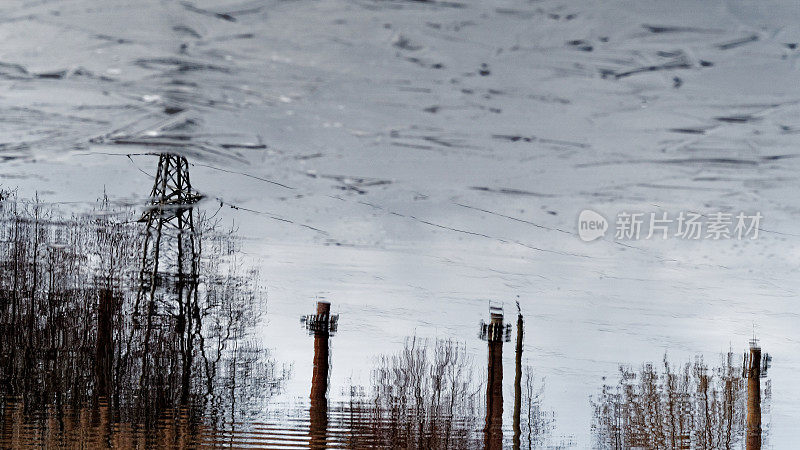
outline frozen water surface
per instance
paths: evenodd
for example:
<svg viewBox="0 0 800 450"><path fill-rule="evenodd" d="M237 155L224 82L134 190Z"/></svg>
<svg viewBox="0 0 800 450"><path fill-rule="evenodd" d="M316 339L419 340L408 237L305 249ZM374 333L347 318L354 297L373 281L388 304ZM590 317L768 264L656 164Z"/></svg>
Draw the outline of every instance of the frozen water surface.
<svg viewBox="0 0 800 450"><path fill-rule="evenodd" d="M490 300L501 302L511 318L518 300L525 315L524 361L544 380L543 407L556 415L550 445L592 446L592 405L604 383L616 384L619 364L636 366L668 356L679 365L701 354L712 364L730 349L741 355L754 331L774 362L768 374L774 395L764 421L771 448L793 448L800 414L798 312L798 187L800 12L792 1L625 2L621 1L380 1L374 0L197 2L8 1L0 5L0 148L2 185L23 197L68 204L69 211L85 209L105 191L113 203L139 207L148 200L158 158L148 153L172 152L188 157L193 186L207 197L197 206L243 236L242 257L260 270L269 308L256 333L278 362L293 364L292 376L270 404L275 408L307 397L312 371L312 341L297 319L314 311L315 298L326 297L340 316L338 333L331 340L330 399L346 399L349 384L368 384L377 355L400 350L407 336L455 339L481 364L486 358L486 344L476 337ZM758 240L614 240L613 231L594 243L577 239L577 217L582 209L594 209L612 221L619 211L763 214ZM505 344L505 424L510 428L513 396L514 343Z"/></svg>

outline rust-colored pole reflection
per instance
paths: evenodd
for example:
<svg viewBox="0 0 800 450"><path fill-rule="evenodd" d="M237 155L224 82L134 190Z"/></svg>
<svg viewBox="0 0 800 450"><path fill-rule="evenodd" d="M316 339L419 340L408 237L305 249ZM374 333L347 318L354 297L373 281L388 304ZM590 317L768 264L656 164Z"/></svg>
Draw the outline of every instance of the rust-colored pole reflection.
<svg viewBox="0 0 800 450"><path fill-rule="evenodd" d="M311 392L310 397L310 448L315 449L323 449L327 447L328 405L327 398L330 356L329 351L329 338L330 334L328 326L322 326L314 331L314 355ZM318 323L328 324L330 315L330 303L321 301L317 305L317 319Z"/></svg>
<svg viewBox="0 0 800 450"><path fill-rule="evenodd" d="M486 404L485 449L489 450L502 449L502 437L503 393L502 381L503 377L502 350L504 335L503 317L502 313L492 312L487 339L488 343L488 371Z"/></svg>
<svg viewBox="0 0 800 450"><path fill-rule="evenodd" d="M754 341L750 347L749 365L747 375L747 425L746 450L761 450L761 407L760 388L761 366L761 349Z"/></svg>
<svg viewBox="0 0 800 450"><path fill-rule="evenodd" d="M97 326L96 347L95 372L97 391L97 397L107 399L110 392L111 384L111 375L113 363L113 344L112 340L113 326L113 297L111 289L101 289L99 295L97 309Z"/></svg>
<svg viewBox="0 0 800 450"><path fill-rule="evenodd" d="M515 357L515 376L514 385L515 391L513 421L513 449L519 450L521 445L521 428L520 424L521 408L521 386L522 370L521 366L523 347L523 317L520 310L518 313L517 324L516 352ZM518 309L519 304L517 303Z"/></svg>

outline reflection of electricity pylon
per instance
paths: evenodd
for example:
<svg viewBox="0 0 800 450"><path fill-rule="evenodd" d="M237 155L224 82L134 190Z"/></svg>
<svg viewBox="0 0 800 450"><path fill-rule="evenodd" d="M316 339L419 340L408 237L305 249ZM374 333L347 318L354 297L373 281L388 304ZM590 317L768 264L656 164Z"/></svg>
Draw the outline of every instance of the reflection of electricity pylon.
<svg viewBox="0 0 800 450"><path fill-rule="evenodd" d="M188 377L191 363L192 341L192 319L196 312L194 307L198 280L199 249L196 240L193 213L194 205L203 197L192 190L189 177L188 162L185 157L171 154L161 154L148 206L139 221L146 224L146 233L143 245L141 270L139 278L140 286L135 307L135 324L138 325L141 303L146 302L146 324L143 337L142 370L140 382L143 388L147 378L150 358L150 348L153 331L173 333L178 340L183 357L182 398L188 395Z"/></svg>
<svg viewBox="0 0 800 450"><path fill-rule="evenodd" d="M192 210L194 206L202 197L192 190L188 169L188 163L185 157L171 154L161 154L149 204L139 221L147 224L147 231L144 244L142 266L140 276L142 291L146 292L154 290L159 281L159 273L180 274L191 274L196 272L191 270L196 261L194 225ZM165 238L177 238L175 242L167 242Z"/></svg>

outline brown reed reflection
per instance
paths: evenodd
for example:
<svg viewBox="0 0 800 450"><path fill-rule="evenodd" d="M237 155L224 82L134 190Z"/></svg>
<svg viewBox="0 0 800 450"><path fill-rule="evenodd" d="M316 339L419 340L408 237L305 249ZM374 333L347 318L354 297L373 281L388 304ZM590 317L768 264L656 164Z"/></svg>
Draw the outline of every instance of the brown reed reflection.
<svg viewBox="0 0 800 450"><path fill-rule="evenodd" d="M635 448L725 449L740 448L745 444L747 449L759 449L766 438L766 429L762 432L760 420L762 409L769 402L771 395L770 381L766 379L763 399L760 390L761 380L769 363L769 357L761 357L760 349L754 343L750 352L742 360L732 353L725 354L719 367L709 367L701 358L678 367L671 365L665 355L661 372L652 363L645 364L637 371L627 367L620 367L620 382L616 385L605 385L599 397L593 402L594 412L593 430L598 448L622 449Z"/></svg>
<svg viewBox="0 0 800 450"><path fill-rule="evenodd" d="M148 429L134 424L116 422L111 408L105 403L79 409L50 407L45 411L32 415L21 402L12 401L4 403L2 415L2 433L0 433L0 446L7 448L37 447L50 448L192 448L204 445L213 445L224 438L218 430L193 420L188 412L182 411L167 412L156 421L157 426Z"/></svg>

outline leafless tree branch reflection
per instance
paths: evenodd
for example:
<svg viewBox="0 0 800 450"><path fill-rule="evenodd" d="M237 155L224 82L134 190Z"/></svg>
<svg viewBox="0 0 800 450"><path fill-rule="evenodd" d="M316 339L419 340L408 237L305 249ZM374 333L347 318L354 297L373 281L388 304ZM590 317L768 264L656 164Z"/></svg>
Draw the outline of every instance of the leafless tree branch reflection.
<svg viewBox="0 0 800 450"><path fill-rule="evenodd" d="M0 209L0 373L0 396L3 426L1 443L9 441L45 444L49 440L86 420L114 425L114 430L152 430L170 423L176 440L189 438L180 430L209 434L236 423L245 404L251 408L278 391L290 368L279 366L251 333L265 310L265 294L258 284L259 274L239 259L239 241L232 232L224 233L198 213L195 218L196 261L188 274L160 273L146 315L153 325L147 341L137 327L137 309L143 287L139 273L144 236L131 209L114 207L102 197L89 213L67 214L36 199L26 202L5 191ZM140 439L155 439L159 433L141 433ZM25 435L20 430L40 430ZM31 421L38 427L21 426ZM194 285L186 290L186 279ZM179 291L188 292L181 297L174 294Z"/></svg>
<svg viewBox="0 0 800 450"><path fill-rule="evenodd" d="M677 367L671 364L665 355L661 371L653 364L645 364L637 371L627 367L620 367L620 382L616 385L605 385L600 394L593 402L594 412L593 430L598 448L624 449L631 448L670 448L693 449L742 448L745 436L745 421L747 409L747 381L744 376L743 366L733 353L727 353L718 367L709 367L701 358ZM768 403L771 393L768 379L763 400Z"/></svg>

